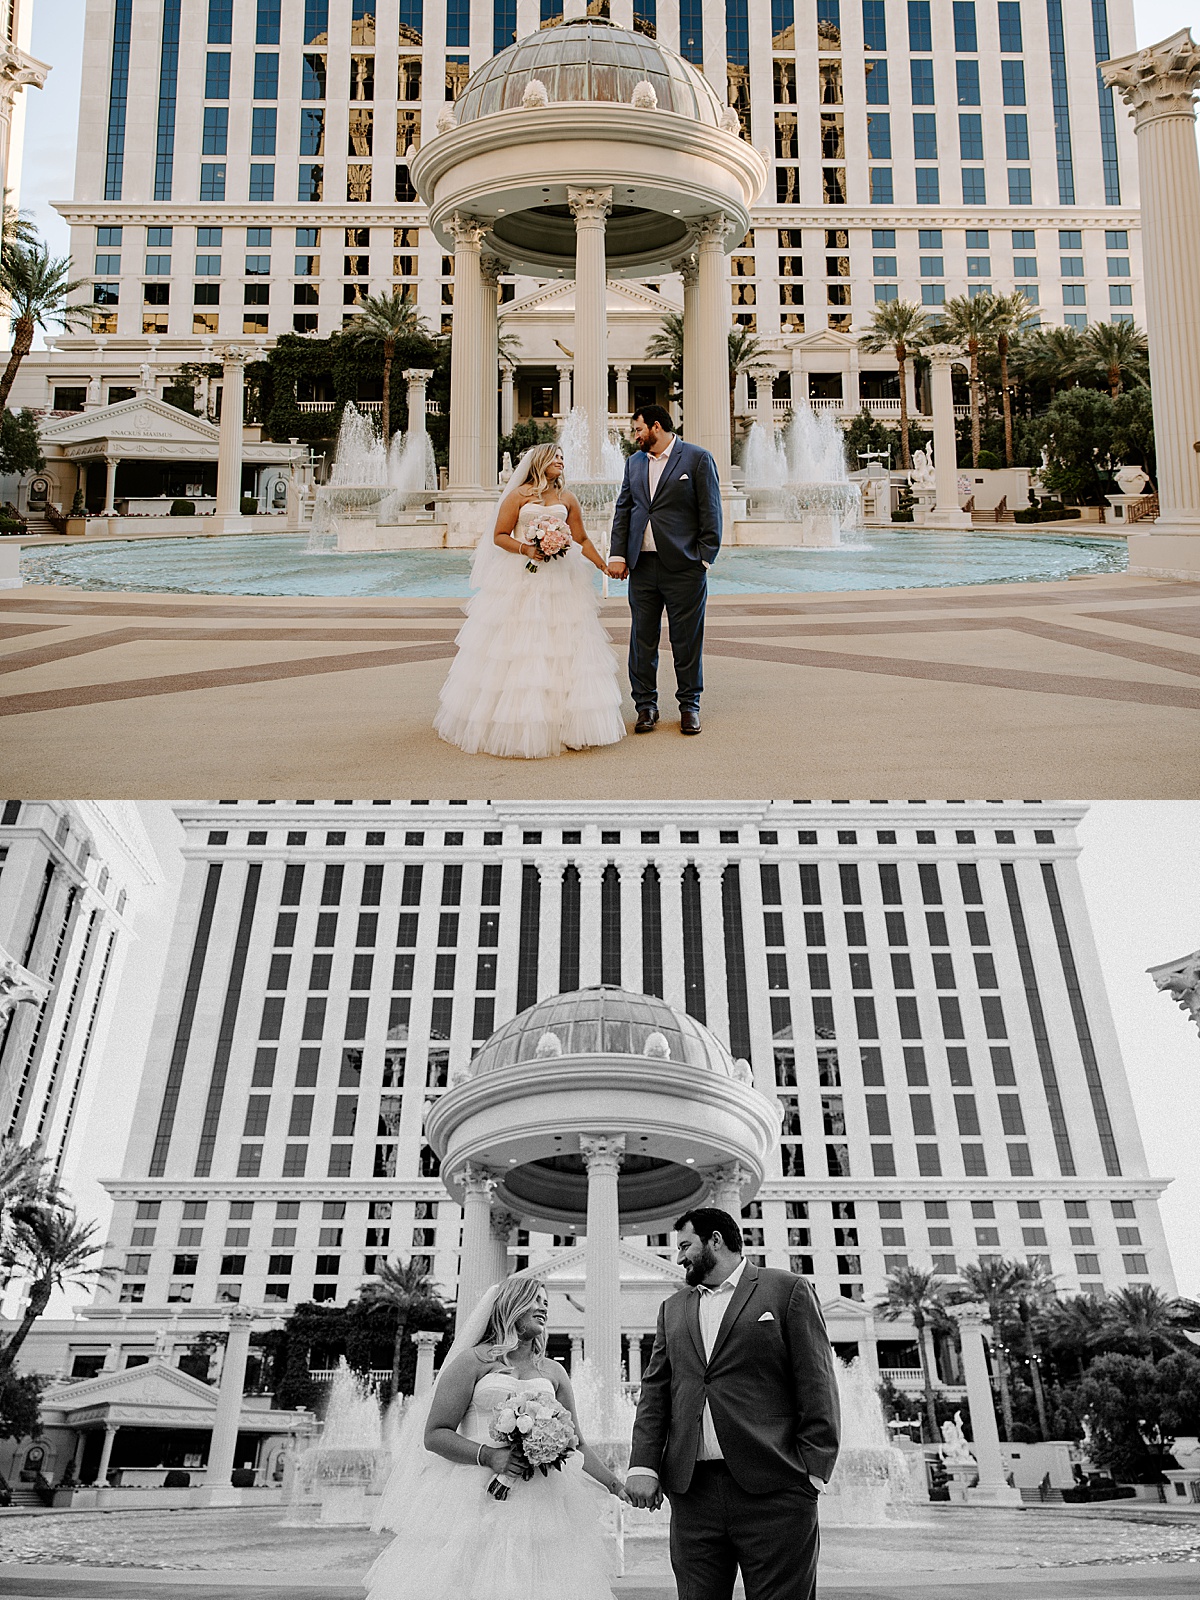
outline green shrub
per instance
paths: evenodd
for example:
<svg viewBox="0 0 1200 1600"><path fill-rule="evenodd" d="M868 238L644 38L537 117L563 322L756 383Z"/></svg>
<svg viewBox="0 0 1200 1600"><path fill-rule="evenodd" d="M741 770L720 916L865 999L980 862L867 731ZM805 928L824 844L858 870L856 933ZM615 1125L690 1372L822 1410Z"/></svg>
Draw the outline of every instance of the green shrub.
<svg viewBox="0 0 1200 1600"><path fill-rule="evenodd" d="M242 497L240 504L240 509L241 515L246 516L255 515L259 509L257 499L252 497Z"/></svg>
<svg viewBox="0 0 1200 1600"><path fill-rule="evenodd" d="M911 523L915 520L912 509L906 510L896 510L891 513L891 521L895 523Z"/></svg>
<svg viewBox="0 0 1200 1600"><path fill-rule="evenodd" d="M1000 456L991 450L980 449L978 465L980 469L993 470L998 470L1002 468L1004 463Z"/></svg>
<svg viewBox="0 0 1200 1600"><path fill-rule="evenodd" d="M181 498L173 500L170 510L170 516L189 516L194 515L196 510L194 501Z"/></svg>
<svg viewBox="0 0 1200 1600"><path fill-rule="evenodd" d="M0 519L0 535L8 535L26 532L26 525L21 521L5 517Z"/></svg>

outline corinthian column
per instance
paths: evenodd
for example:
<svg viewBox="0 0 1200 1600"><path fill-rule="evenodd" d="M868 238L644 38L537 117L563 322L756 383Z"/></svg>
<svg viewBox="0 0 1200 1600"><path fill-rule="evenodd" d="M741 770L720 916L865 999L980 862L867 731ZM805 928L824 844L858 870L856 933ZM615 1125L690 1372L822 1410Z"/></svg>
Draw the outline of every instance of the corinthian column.
<svg viewBox="0 0 1200 1600"><path fill-rule="evenodd" d="M486 229L476 218L455 213L447 226L454 239L454 313L451 340L451 377L449 463L449 490L479 488L483 410L479 377L482 368L483 324L483 296L481 266L481 245Z"/></svg>
<svg viewBox="0 0 1200 1600"><path fill-rule="evenodd" d="M580 1135L580 1150L587 1172L587 1249L585 1302L585 1356L601 1378L603 1396L615 1396L620 1380L621 1344L618 1177L625 1148L625 1135Z"/></svg>
<svg viewBox="0 0 1200 1600"><path fill-rule="evenodd" d="M574 325L575 357L575 403L587 415L588 475L595 477L600 475L602 447L606 438L608 409L605 227L612 204L612 188L568 187L567 196L576 229L576 264Z"/></svg>
<svg viewBox="0 0 1200 1600"><path fill-rule="evenodd" d="M978 1467L978 1486L967 1491L968 1501L1000 1505L1021 1503L1020 1491L1007 1485L995 1416L991 1384L984 1347L984 1327L988 1322L987 1308L977 1303L949 1307L949 1312L960 1328L963 1365L969 1402L973 1449Z"/></svg>
<svg viewBox="0 0 1200 1600"><path fill-rule="evenodd" d="M408 433L427 431L427 386L435 374L431 370L407 369L402 373L407 385Z"/></svg>
<svg viewBox="0 0 1200 1600"><path fill-rule="evenodd" d="M469 1165L463 1173L463 1230L457 1300L457 1315L461 1321L469 1316L486 1290L499 1278L494 1272L495 1258L491 1228L491 1199L496 1186L496 1178L488 1169Z"/></svg>
<svg viewBox="0 0 1200 1600"><path fill-rule="evenodd" d="M223 381L218 447L218 477L214 516L222 520L225 527L250 527L240 512L243 447L244 375L247 351L232 345L222 351Z"/></svg>
<svg viewBox="0 0 1200 1600"><path fill-rule="evenodd" d="M699 265L696 255L688 255L675 264L682 280L684 294L682 363L683 367L682 389L683 431L689 442L699 443L700 412L699 389Z"/></svg>
<svg viewBox="0 0 1200 1600"><path fill-rule="evenodd" d="M949 530L972 527L971 515L960 508L957 488L958 474L952 376L954 362L963 363L963 354L957 347L949 345L932 345L921 352L929 359L931 368L931 399L934 427L936 501L934 509L926 517L926 526Z"/></svg>
<svg viewBox="0 0 1200 1600"><path fill-rule="evenodd" d="M213 1424L204 1487L209 1490L228 1489L234 1464L250 1338L254 1315L252 1309L239 1307L230 1311L227 1339Z"/></svg>
<svg viewBox="0 0 1200 1600"><path fill-rule="evenodd" d="M1119 91L1134 119L1138 150L1146 308L1158 478L1159 516L1152 528L1129 539L1131 569L1171 570L1194 576L1200 565L1200 273L1196 259L1200 238L1200 162L1197 155L1195 98L1200 80L1200 51L1186 27L1167 40L1099 67L1105 83Z"/></svg>
<svg viewBox="0 0 1200 1600"><path fill-rule="evenodd" d="M742 1202L742 1189L752 1181L753 1173L738 1162L730 1162L717 1167L710 1172L711 1193L707 1203L730 1214L734 1219L740 1221Z"/></svg>
<svg viewBox="0 0 1200 1600"><path fill-rule="evenodd" d="M26 86L42 88L51 67L26 54L6 40L0 42L0 180L6 193L11 186L9 167L9 154L11 139L11 123L15 96Z"/></svg>
<svg viewBox="0 0 1200 1600"><path fill-rule="evenodd" d="M699 279L697 293L698 327L699 429L689 427L690 438L713 454L723 489L730 487L730 444L728 335L731 319L724 241L731 224L722 213L703 219L698 230Z"/></svg>
<svg viewBox="0 0 1200 1600"><path fill-rule="evenodd" d="M489 489L498 482L498 459L497 455L499 411L498 396L498 302L499 278L505 266L495 255L481 255L480 262L482 289L482 304L481 435L480 482Z"/></svg>

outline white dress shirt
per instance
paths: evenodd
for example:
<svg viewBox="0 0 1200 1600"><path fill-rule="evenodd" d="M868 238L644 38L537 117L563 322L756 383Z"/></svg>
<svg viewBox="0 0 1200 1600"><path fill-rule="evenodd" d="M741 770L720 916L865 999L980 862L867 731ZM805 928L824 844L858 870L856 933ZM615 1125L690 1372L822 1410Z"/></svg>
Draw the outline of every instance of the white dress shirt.
<svg viewBox="0 0 1200 1600"><path fill-rule="evenodd" d="M668 443L658 455L647 451L648 481L649 495L652 502L662 475L677 437L673 433L668 436ZM651 524L648 520L643 536L642 549L654 552L656 548Z"/></svg>
<svg viewBox="0 0 1200 1600"><path fill-rule="evenodd" d="M720 1284L712 1287L699 1285L699 1316L701 1336L706 1360L710 1359L720 1326L733 1294L744 1272L746 1263L743 1256L727 1278ZM702 1414L700 1443L697 1453L697 1460L708 1461L724 1459L707 1400Z"/></svg>

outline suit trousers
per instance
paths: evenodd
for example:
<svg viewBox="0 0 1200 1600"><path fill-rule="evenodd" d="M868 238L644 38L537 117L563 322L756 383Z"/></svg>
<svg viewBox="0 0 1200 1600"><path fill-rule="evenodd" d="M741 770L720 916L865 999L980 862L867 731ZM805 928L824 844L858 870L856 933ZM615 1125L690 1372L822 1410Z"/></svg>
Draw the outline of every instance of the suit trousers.
<svg viewBox="0 0 1200 1600"><path fill-rule="evenodd" d="M662 614L666 610L677 687L676 698L681 709L698 709L703 684L702 655L708 572L701 562L690 562L682 569L668 571L657 552L643 551L629 575L628 590L632 619L628 667L633 700L638 709L658 704L657 676Z"/></svg>
<svg viewBox="0 0 1200 1600"><path fill-rule="evenodd" d="M739 1488L724 1462L698 1462L687 1493L671 1495L670 1554L680 1600L731 1600L737 1572L740 1567L747 1600L815 1600L819 1544L817 1494L809 1485L799 1483L764 1495L752 1495Z"/></svg>

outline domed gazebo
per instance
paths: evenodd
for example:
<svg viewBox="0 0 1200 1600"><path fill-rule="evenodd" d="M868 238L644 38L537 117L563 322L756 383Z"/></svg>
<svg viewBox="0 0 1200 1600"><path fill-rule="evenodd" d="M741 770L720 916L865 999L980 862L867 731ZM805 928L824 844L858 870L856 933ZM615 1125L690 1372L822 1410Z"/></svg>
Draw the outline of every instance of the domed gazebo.
<svg viewBox="0 0 1200 1600"><path fill-rule="evenodd" d="M702 73L657 42L599 19L584 19L542 31L501 51L478 70L411 162L412 176L436 236L455 260L449 520L464 529L484 485L490 488L496 421L496 283L499 272L514 270L541 277L575 277L575 404L588 415L591 473L597 476L608 413L605 278L682 272L685 290L685 410L691 439L712 451L726 485L730 472L726 339L731 318L724 257L741 241L767 177L767 162L740 134L737 113L723 105Z"/></svg>
<svg viewBox="0 0 1200 1600"><path fill-rule="evenodd" d="M540 1001L497 1030L474 1057L467 1076L432 1106L425 1128L449 1192L465 1207L458 1303L461 1313L507 1271L506 1227L492 1232L492 1208L587 1233L585 1338L589 1357L614 1377L620 1360L620 1293L617 1242L621 1229L643 1234L664 1229L686 1207L710 1201L736 1214L760 1184L780 1127L778 1105L753 1087L750 1068L695 1019L657 998L602 985Z"/></svg>

